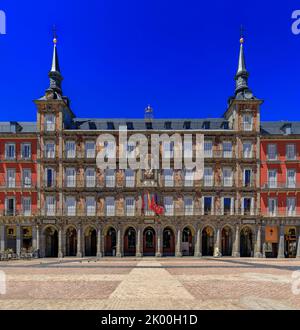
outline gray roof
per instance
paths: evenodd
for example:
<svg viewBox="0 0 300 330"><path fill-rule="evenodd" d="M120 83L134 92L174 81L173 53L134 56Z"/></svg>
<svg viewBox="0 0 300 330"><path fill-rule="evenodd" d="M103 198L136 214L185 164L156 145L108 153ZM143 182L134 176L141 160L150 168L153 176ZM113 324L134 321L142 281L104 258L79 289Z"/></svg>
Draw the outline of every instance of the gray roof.
<svg viewBox="0 0 300 330"><path fill-rule="evenodd" d="M282 121L273 121L271 122L261 122L261 128L260 130L262 135L282 135L287 134L285 130L286 126L291 128L291 135L295 135L300 134L300 122Z"/></svg>
<svg viewBox="0 0 300 330"><path fill-rule="evenodd" d="M192 129L190 130L204 129L217 130L228 129L228 121L222 118L193 119L154 119L150 121L143 119L132 119L128 118L120 119L83 119L77 118L73 120L73 127L69 127L72 129L85 130L118 130L120 126L127 126L128 130L144 130L148 129L159 130L175 130Z"/></svg>
<svg viewBox="0 0 300 330"><path fill-rule="evenodd" d="M0 122L0 133L13 133L11 134L20 133L37 133L36 122L17 122L11 121L13 122Z"/></svg>

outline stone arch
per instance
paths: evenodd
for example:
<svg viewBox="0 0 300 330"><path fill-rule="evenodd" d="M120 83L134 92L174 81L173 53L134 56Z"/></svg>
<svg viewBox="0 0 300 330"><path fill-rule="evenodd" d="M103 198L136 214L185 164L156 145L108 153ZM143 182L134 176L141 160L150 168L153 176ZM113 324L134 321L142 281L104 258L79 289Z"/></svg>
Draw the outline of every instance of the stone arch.
<svg viewBox="0 0 300 330"><path fill-rule="evenodd" d="M143 230L143 255L146 256L155 256L156 250L156 231L153 226L145 226L145 228Z"/></svg>
<svg viewBox="0 0 300 330"><path fill-rule="evenodd" d="M111 225L106 227L105 227L103 231L104 235L104 255L107 256L116 256L117 235L117 232L115 227Z"/></svg>
<svg viewBox="0 0 300 330"><path fill-rule="evenodd" d="M253 257L254 255L254 248L255 232L251 226L247 225L246 225L242 227L240 231L240 256L243 257Z"/></svg>
<svg viewBox="0 0 300 330"><path fill-rule="evenodd" d="M214 252L214 247L215 231L214 227L210 225L205 225L202 229L202 255L205 256L213 256Z"/></svg>
<svg viewBox="0 0 300 330"><path fill-rule="evenodd" d="M65 255L68 256L76 256L77 252L77 230L75 226L73 225L69 225L65 230Z"/></svg>
<svg viewBox="0 0 300 330"><path fill-rule="evenodd" d="M44 248L44 256L47 257L53 257L57 258L58 256L58 228L54 225L47 225L42 229Z"/></svg>
<svg viewBox="0 0 300 330"><path fill-rule="evenodd" d="M162 233L163 233L162 237L163 241L163 256L174 256L175 254L175 239L176 231L174 231L174 227L170 225L168 225L164 227Z"/></svg>
<svg viewBox="0 0 300 330"><path fill-rule="evenodd" d="M189 224L184 226L183 225L181 236L181 250L182 256L193 256L194 254L195 238L196 232L193 226Z"/></svg>
<svg viewBox="0 0 300 330"><path fill-rule="evenodd" d="M136 248L137 232L134 226L133 226L130 225L126 227L124 231L124 245L123 249L124 253L124 256L135 256L136 254Z"/></svg>
<svg viewBox="0 0 300 330"><path fill-rule="evenodd" d="M221 232L221 252L223 256L232 256L233 244L234 231L231 225L226 224L222 227Z"/></svg>
<svg viewBox="0 0 300 330"><path fill-rule="evenodd" d="M95 226L91 225L87 225L84 229L84 252L85 256L96 256L97 254L97 230Z"/></svg>

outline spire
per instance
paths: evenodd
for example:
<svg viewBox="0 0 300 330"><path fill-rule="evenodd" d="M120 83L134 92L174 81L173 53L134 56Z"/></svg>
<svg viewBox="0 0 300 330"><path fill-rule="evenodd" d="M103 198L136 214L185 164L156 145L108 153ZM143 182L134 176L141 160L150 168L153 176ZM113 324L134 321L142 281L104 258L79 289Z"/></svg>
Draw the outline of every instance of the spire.
<svg viewBox="0 0 300 330"><path fill-rule="evenodd" d="M50 85L46 92L49 95L56 99L56 98L60 98L62 95L61 83L63 79L60 70L58 57L57 46L57 37L55 28L54 26L53 35L53 53L52 64L51 69L48 75L50 80Z"/></svg>
<svg viewBox="0 0 300 330"><path fill-rule="evenodd" d="M149 104L145 109L145 120L151 121L153 118L153 109Z"/></svg>
<svg viewBox="0 0 300 330"><path fill-rule="evenodd" d="M244 40L243 31L241 27L240 48L239 56L238 69L235 77L236 83L235 94L235 98L242 99L249 99L254 98L253 94L249 88L248 85L248 81L249 73L246 68L244 50Z"/></svg>

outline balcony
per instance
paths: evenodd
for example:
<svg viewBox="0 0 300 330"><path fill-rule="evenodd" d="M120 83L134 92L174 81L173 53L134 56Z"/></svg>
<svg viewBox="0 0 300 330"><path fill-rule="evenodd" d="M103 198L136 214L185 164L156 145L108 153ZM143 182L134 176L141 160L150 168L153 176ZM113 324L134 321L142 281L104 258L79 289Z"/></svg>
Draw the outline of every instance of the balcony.
<svg viewBox="0 0 300 330"><path fill-rule="evenodd" d="M5 216L12 217L17 216L28 217L37 216L38 214L38 212L36 211L29 211L17 210L9 209L7 210L0 210L0 216Z"/></svg>
<svg viewBox="0 0 300 330"><path fill-rule="evenodd" d="M268 190L272 189L276 190L281 189L296 189L300 188L300 182L292 181L270 181L266 183L262 183L261 188L263 190Z"/></svg>
<svg viewBox="0 0 300 330"><path fill-rule="evenodd" d="M266 210L262 212L262 216L267 217L299 217L300 215L300 211L296 210L298 209L293 210L283 209L277 209L277 210L270 211L272 210Z"/></svg>
<svg viewBox="0 0 300 330"><path fill-rule="evenodd" d="M2 181L0 177L0 189L5 189L12 190L16 189L29 190L35 189L37 188L37 184L31 180L26 180L25 182L22 180L10 180L2 179Z"/></svg>

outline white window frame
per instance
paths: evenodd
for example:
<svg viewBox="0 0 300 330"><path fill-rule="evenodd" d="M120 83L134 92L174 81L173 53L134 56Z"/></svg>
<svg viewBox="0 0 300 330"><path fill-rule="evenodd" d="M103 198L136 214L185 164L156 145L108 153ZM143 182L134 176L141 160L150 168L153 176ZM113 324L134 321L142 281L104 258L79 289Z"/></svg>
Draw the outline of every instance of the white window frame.
<svg viewBox="0 0 300 330"><path fill-rule="evenodd" d="M72 167L67 167L65 171L66 185L66 187L71 188L75 188L76 186L76 169ZM72 174L74 175L69 175Z"/></svg>
<svg viewBox="0 0 300 330"><path fill-rule="evenodd" d="M267 156L268 160L276 160L278 159L278 155L277 144L273 143L269 143L267 146ZM275 148L272 150L270 149Z"/></svg>
<svg viewBox="0 0 300 330"><path fill-rule="evenodd" d="M45 203L45 210L46 216L55 216L56 210L56 196L48 195L50 196L46 196ZM49 203L49 202L53 202L54 203Z"/></svg>
<svg viewBox="0 0 300 330"><path fill-rule="evenodd" d="M109 196L105 198L105 212L106 216L115 216L115 205L116 201L115 203L115 198L111 196Z"/></svg>
<svg viewBox="0 0 300 330"><path fill-rule="evenodd" d="M287 144L286 147L286 159L289 160L295 160L296 158L296 145L294 144ZM290 151L293 150L293 152Z"/></svg>
<svg viewBox="0 0 300 330"><path fill-rule="evenodd" d="M204 158L211 158L213 155L213 142L211 140L207 140L205 141L204 142Z"/></svg>
<svg viewBox="0 0 300 330"><path fill-rule="evenodd" d="M269 198L268 199L268 212L269 216L274 217L272 216L277 216L278 208L278 199L273 197ZM270 206L274 206L274 208L272 207Z"/></svg>
<svg viewBox="0 0 300 330"><path fill-rule="evenodd" d="M72 196L66 196L65 203L65 207L66 215L69 216L76 216L76 206L77 204L76 197Z"/></svg>
<svg viewBox="0 0 300 330"><path fill-rule="evenodd" d="M54 114L46 114L44 118L45 118L45 125L44 127L46 132L51 132L55 131L55 119L56 119Z"/></svg>
<svg viewBox="0 0 300 330"><path fill-rule="evenodd" d="M193 196L184 196L184 213L186 216L190 216L194 214L194 203Z"/></svg>
<svg viewBox="0 0 300 330"><path fill-rule="evenodd" d="M90 140L85 142L85 157L89 159L94 158L95 158L96 148L95 141Z"/></svg>
<svg viewBox="0 0 300 330"><path fill-rule="evenodd" d="M173 216L174 214L174 200L173 196L164 196L164 204L165 212L165 216Z"/></svg>
<svg viewBox="0 0 300 330"><path fill-rule="evenodd" d="M87 167L85 171L85 186L89 188L95 187L96 185L96 172L95 168L91 167Z"/></svg>
<svg viewBox="0 0 300 330"><path fill-rule="evenodd" d="M232 187L233 183L233 171L231 167L223 167L222 171L223 181L223 186L226 187ZM226 176L227 170L229 175L230 176Z"/></svg>
<svg viewBox="0 0 300 330"><path fill-rule="evenodd" d="M16 144L14 143L6 143L5 146L5 159L8 160L15 160L16 158Z"/></svg>
<svg viewBox="0 0 300 330"><path fill-rule="evenodd" d="M51 159L55 158L55 154L56 150L55 142L53 141L46 141L45 144L45 155L44 153L45 158L50 159Z"/></svg>
<svg viewBox="0 0 300 330"><path fill-rule="evenodd" d="M275 169L268 169L268 187L271 188L277 188L278 184L277 179L277 170ZM271 175L272 173L276 175Z"/></svg>
<svg viewBox="0 0 300 330"><path fill-rule="evenodd" d="M125 199L125 215L128 216L134 216L135 214L135 198L132 196L127 196Z"/></svg>
<svg viewBox="0 0 300 330"><path fill-rule="evenodd" d="M232 158L233 152L233 148L232 141L223 141L222 145L223 151L223 158Z"/></svg>
<svg viewBox="0 0 300 330"><path fill-rule="evenodd" d="M165 169L163 170L164 182L164 186L167 187L174 187L174 173L173 169Z"/></svg>
<svg viewBox="0 0 300 330"><path fill-rule="evenodd" d="M67 140L65 144L65 155L67 159L74 159L76 156L76 141L72 140Z"/></svg>
<svg viewBox="0 0 300 330"><path fill-rule="evenodd" d="M7 168L6 178L7 182L7 188L16 188L16 169L14 168Z"/></svg>
<svg viewBox="0 0 300 330"><path fill-rule="evenodd" d="M22 169L22 186L26 188L31 188L32 184L32 172L30 168L26 168ZM25 175L28 174L30 175Z"/></svg>
<svg viewBox="0 0 300 330"><path fill-rule="evenodd" d="M243 141L243 158L245 159L249 159L253 157L253 145L252 141ZM245 148L248 147L249 147L250 145L250 148Z"/></svg>
<svg viewBox="0 0 300 330"><path fill-rule="evenodd" d="M246 131L252 131L253 129L253 115L248 113L247 114L243 114L243 130Z"/></svg>
<svg viewBox="0 0 300 330"><path fill-rule="evenodd" d="M204 187L212 187L214 183L214 171L212 167L205 167L204 170L204 174L203 179L204 183Z"/></svg>
<svg viewBox="0 0 300 330"><path fill-rule="evenodd" d="M31 158L31 143L27 143L28 142L24 143L21 143L21 158L24 160L30 160ZM27 146L29 151L28 154L30 155L26 156L24 154L25 148L27 148Z"/></svg>
<svg viewBox="0 0 300 330"><path fill-rule="evenodd" d="M96 200L94 196L87 196L85 201L86 205L86 215L89 216L95 216L96 214Z"/></svg>
<svg viewBox="0 0 300 330"><path fill-rule="evenodd" d="M22 207L23 215L26 216L31 216L32 214L32 210L31 197L25 196L27 197L22 197Z"/></svg>

